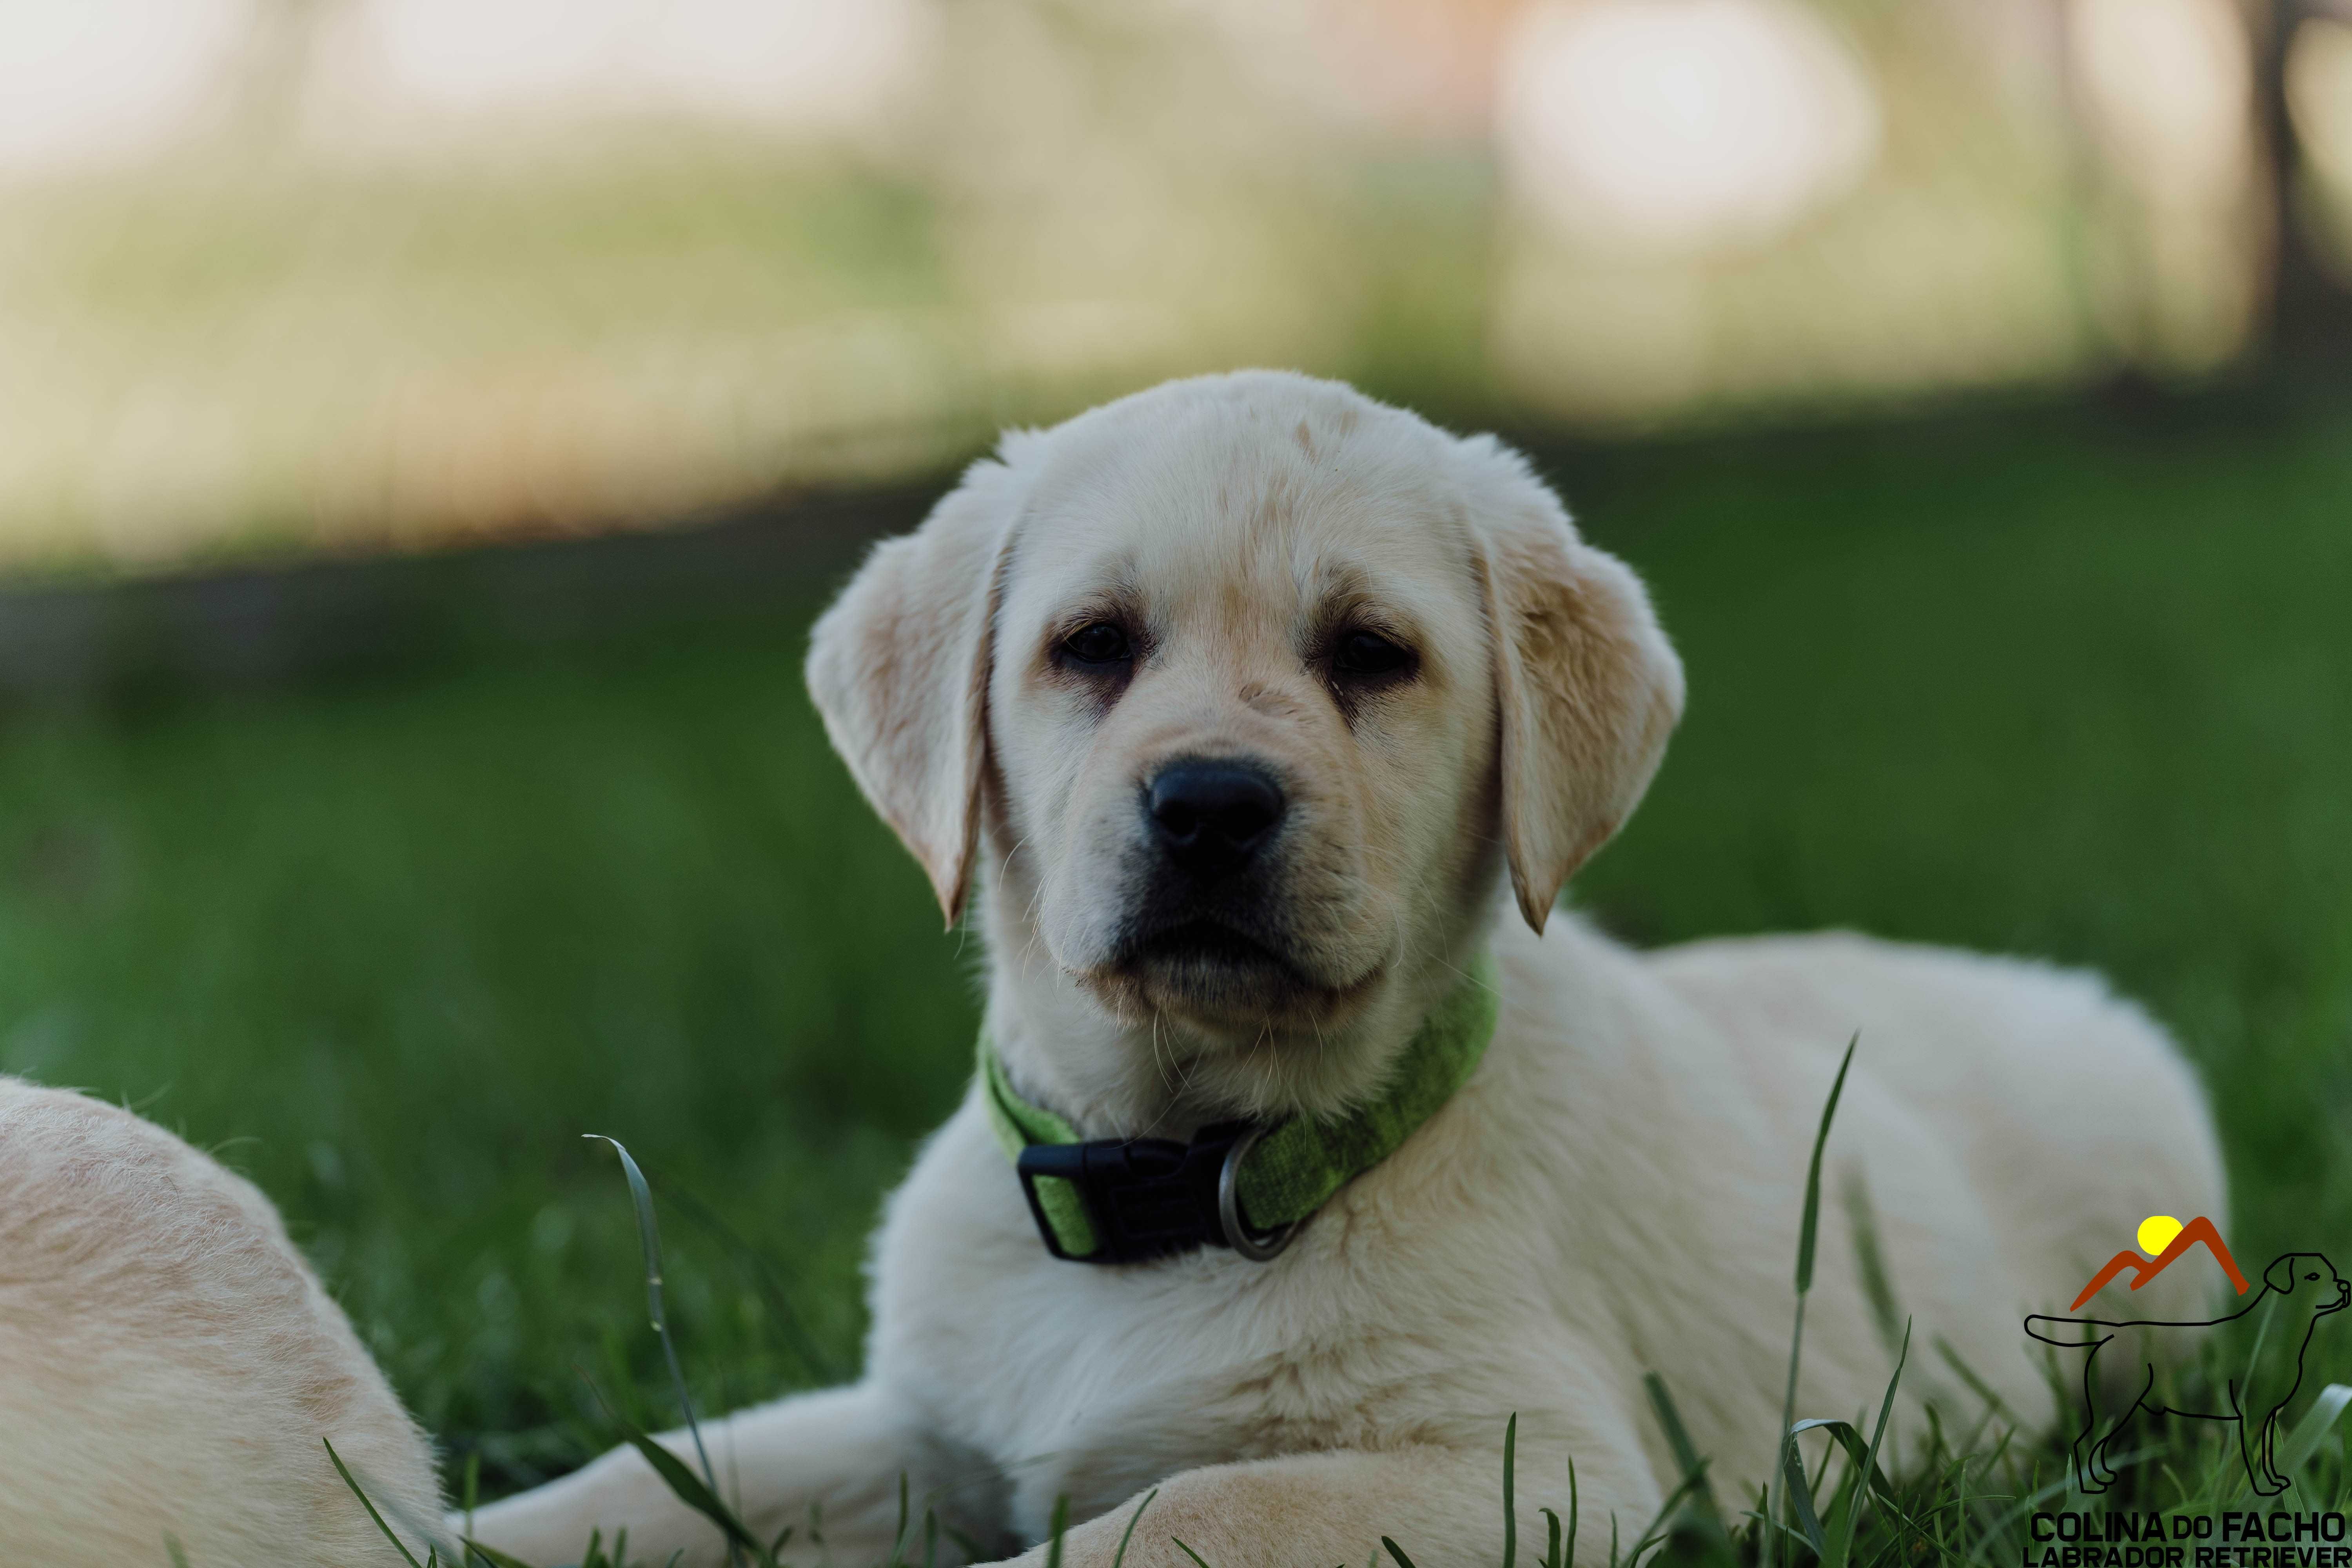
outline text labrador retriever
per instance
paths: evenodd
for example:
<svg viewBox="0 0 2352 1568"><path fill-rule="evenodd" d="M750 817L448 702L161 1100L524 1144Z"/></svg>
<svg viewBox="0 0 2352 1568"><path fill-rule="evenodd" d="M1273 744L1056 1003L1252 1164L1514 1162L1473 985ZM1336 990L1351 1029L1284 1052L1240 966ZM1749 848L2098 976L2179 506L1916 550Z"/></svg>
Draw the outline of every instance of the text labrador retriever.
<svg viewBox="0 0 2352 1568"><path fill-rule="evenodd" d="M969 911L988 954L981 1070L890 1205L873 1253L872 1329L863 1382L742 1412L705 1432L753 1528L773 1532L818 1505L835 1561L879 1559L895 1532L900 1477L986 1552L1036 1561L1057 1498L1069 1499L1068 1562L1106 1565L1146 1491L1128 1563L1181 1565L1180 1539L1218 1568L1365 1562L1386 1533L1431 1567L1498 1556L1500 1436L1516 1411L1521 1506L1562 1505L1574 1460L1587 1556L1646 1522L1678 1477L1642 1392L1645 1369L1663 1373L1721 1491L1747 1494L1768 1474L1781 1401L1806 1149L1843 1047L1862 1036L1832 1140L1833 1182L1864 1180L1901 1307L2031 1421L2054 1413L2016 1326L2021 1312L2063 1300L2147 1213L2223 1213L2222 1171L2198 1086L2159 1029L2086 973L1832 934L1632 952L1554 905L1565 882L1634 809L1684 706L1684 673L1633 573L1584 541L1522 458L1319 380L1255 373L1178 382L1002 442L911 535L879 546L814 632L808 679L831 736L866 797L921 864L950 921ZM544 1563L623 1527L649 1561L723 1562L724 1542L630 1451L479 1514L487 1542ZM1848 1416L1875 1403L1891 1370L1841 1226L1824 1226L1798 1414ZM1922 1434L1926 1377L1906 1380L1897 1431Z"/></svg>

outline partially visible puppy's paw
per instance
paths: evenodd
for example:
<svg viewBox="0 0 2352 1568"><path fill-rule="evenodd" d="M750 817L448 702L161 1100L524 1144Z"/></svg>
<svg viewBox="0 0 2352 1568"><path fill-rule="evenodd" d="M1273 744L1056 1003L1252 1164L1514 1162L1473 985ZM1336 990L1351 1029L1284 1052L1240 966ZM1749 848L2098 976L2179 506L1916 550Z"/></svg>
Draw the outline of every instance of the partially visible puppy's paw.
<svg viewBox="0 0 2352 1568"><path fill-rule="evenodd" d="M400 1562L335 1472L320 1440L329 1439L422 1559L441 1500L431 1448L290 1241L276 1211L253 1185L155 1125L92 1099L0 1076L0 1556L59 1568L167 1562L166 1535L179 1542L192 1568L264 1563L345 1568Z"/></svg>

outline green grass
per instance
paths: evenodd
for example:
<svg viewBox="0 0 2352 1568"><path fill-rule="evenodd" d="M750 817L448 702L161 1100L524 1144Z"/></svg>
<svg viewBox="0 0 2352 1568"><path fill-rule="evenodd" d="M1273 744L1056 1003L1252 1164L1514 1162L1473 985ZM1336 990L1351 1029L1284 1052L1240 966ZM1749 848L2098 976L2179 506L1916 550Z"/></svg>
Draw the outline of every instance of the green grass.
<svg viewBox="0 0 2352 1568"><path fill-rule="evenodd" d="M965 942L940 932L920 876L857 802L799 691L804 622L830 584L774 614L324 688L0 719L0 1068L130 1100L249 1173L280 1205L406 1399L458 1458L479 1455L486 1495L559 1471L612 1440L581 1370L637 1426L669 1425L677 1404L646 1316L631 1205L596 1131L625 1140L666 1195L667 1305L702 1411L853 1373L861 1327L856 1267L879 1197L961 1089L976 1009ZM2100 964L2174 1025L2215 1090L2237 1194L2227 1235L2242 1259L2296 1246L2352 1249L2352 406L2316 404L2242 418L2229 405L2157 420L2069 408L1777 438L1755 437L1564 455L1556 468L1591 531L1648 574L1691 670L1691 714L1643 812L1576 889L1604 922L1637 941L1830 923ZM2329 1344L2306 1389L2352 1374L2350 1343Z"/></svg>

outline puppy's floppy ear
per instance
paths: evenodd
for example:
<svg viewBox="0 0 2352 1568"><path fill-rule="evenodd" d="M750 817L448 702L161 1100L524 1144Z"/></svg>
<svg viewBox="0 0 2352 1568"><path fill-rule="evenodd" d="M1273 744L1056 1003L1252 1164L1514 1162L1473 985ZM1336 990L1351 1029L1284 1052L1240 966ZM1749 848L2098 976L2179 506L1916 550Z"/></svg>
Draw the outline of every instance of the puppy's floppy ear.
<svg viewBox="0 0 2352 1568"><path fill-rule="evenodd" d="M2281 1293L2290 1293L2294 1289L2298 1255L2287 1254L2274 1259L2263 1274L2263 1283L2269 1289Z"/></svg>
<svg viewBox="0 0 2352 1568"><path fill-rule="evenodd" d="M998 577L1024 484L1009 463L984 458L973 464L915 532L880 543L813 631L806 680L829 737L869 804L903 841L928 875L950 927L959 916L969 886L985 760L985 702ZM1026 442L1010 436L1001 451L1009 458Z"/></svg>
<svg viewBox="0 0 2352 1568"><path fill-rule="evenodd" d="M1488 436L1464 440L1471 526L1477 541L1491 636L1499 719L1501 820L1508 869L1523 917L1539 933L1567 878L1627 819L1658 766L1684 701L1684 673L1636 575L1619 560L1583 542L1557 498L1521 456Z"/></svg>

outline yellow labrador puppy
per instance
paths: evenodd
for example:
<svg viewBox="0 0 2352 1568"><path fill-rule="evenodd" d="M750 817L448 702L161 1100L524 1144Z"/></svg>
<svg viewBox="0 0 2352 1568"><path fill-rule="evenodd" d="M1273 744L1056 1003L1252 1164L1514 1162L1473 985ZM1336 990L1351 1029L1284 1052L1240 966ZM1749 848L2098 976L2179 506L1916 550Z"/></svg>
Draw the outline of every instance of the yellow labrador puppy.
<svg viewBox="0 0 2352 1568"><path fill-rule="evenodd" d="M173 1541L191 1568L388 1568L402 1562L335 1472L320 1439L329 1438L421 1560L438 1524L440 1496L431 1448L288 1237L278 1214L257 1189L160 1128L100 1101L0 1076L0 1561L54 1568L164 1567Z"/></svg>
<svg viewBox="0 0 2352 1568"><path fill-rule="evenodd" d="M1865 1181L1895 1290L1923 1349L1940 1336L2028 1423L2053 1414L2019 1323L2027 1311L2067 1301L2147 1213L2223 1215L2223 1175L2199 1086L2159 1029L2087 973L1839 935L1713 942L1643 955L1553 908L1565 881L1634 809L1683 707L1683 672L1634 574L1585 542L1525 460L1490 437L1457 438L1330 382L1255 373L1174 383L1002 443L912 535L880 546L815 631L808 679L831 735L867 798L923 866L950 921L970 903L989 956L982 1072L891 1203L873 1255L873 1326L864 1382L743 1412L707 1432L753 1527L775 1531L818 1504L835 1561L877 1559L891 1545L899 1477L988 1551L1037 1560L1057 1497L1070 1500L1068 1562L1107 1565L1144 1493L1158 1489L1126 1561L1181 1566L1177 1537L1220 1568L1367 1562L1385 1532L1427 1565L1496 1560L1503 1426L1517 1412L1521 1531L1579 1476L1586 1558L1646 1523L1677 1478L1642 1380L1662 1371L1722 1494L1748 1495L1768 1474L1781 1408L1806 1152L1843 1047L1862 1037L1832 1137L1830 1191ZM575 1553L592 1525L627 1530L649 1560L723 1561L720 1541L625 1450L480 1515L482 1538L539 1562ZM1811 1305L1799 1415L1851 1416L1874 1406L1891 1372L1843 1225L1829 1222ZM1913 1436L1938 1382L1919 1354L1896 1420ZM2200 1281L2157 1282L2183 1309ZM1982 1408L1942 1378L1956 1416Z"/></svg>

